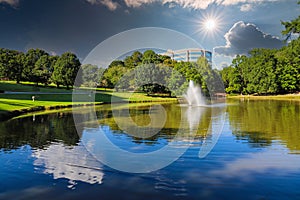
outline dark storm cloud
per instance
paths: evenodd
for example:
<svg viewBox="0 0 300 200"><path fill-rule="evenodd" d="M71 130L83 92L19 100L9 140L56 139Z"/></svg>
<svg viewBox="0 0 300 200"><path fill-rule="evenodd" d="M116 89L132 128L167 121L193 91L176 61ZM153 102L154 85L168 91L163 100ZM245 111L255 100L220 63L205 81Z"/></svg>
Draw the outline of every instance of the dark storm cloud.
<svg viewBox="0 0 300 200"><path fill-rule="evenodd" d="M3 4L7 4L13 7L15 7L19 4L19 0L0 0L0 4L3 3Z"/></svg>
<svg viewBox="0 0 300 200"><path fill-rule="evenodd" d="M96 1L99 3L93 4L85 0L72 0L71 4L69 0L62 0L58 1L46 0L42 1L38 0L20 0L16 9L9 6L9 4L0 0L0 9L3 8L0 12L0 19L5 19L0 21L1 32L0 33L0 47L26 51L31 48L40 48L50 52L54 52L58 54L68 51L76 53L79 57L83 58L88 52L100 42L114 34L127 29L130 16L122 12L113 12L102 5L110 1ZM4 0L7 2L14 2L10 0Z"/></svg>
<svg viewBox="0 0 300 200"><path fill-rule="evenodd" d="M260 30L253 24L247 23L246 25L243 21L239 21L233 25L233 26L225 35L226 42L226 46L220 46L214 48L215 53L224 55L229 56L233 56L239 54L246 54L254 48L267 48L271 49L275 48L279 48L283 46L284 42L277 38L271 35L265 33Z"/></svg>

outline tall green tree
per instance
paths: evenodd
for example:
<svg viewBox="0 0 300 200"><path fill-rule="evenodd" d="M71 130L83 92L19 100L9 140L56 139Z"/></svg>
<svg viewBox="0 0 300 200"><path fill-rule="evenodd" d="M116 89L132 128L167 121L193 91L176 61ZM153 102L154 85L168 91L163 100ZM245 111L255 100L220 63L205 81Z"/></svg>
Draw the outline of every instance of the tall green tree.
<svg viewBox="0 0 300 200"><path fill-rule="evenodd" d="M274 94L278 93L277 76L276 70L277 66L277 59L275 58L275 54L277 50L264 49L260 48L262 49L255 49L250 52L250 58L248 58L248 63L251 68L250 69L247 73L244 78L247 79L246 91L247 93L270 94Z"/></svg>
<svg viewBox="0 0 300 200"><path fill-rule="evenodd" d="M15 80L18 84L22 79L22 77L24 58L24 54L21 52L13 50L5 49L1 48L0 51L0 77L3 78L11 80Z"/></svg>
<svg viewBox="0 0 300 200"><path fill-rule="evenodd" d="M103 73L105 69L103 68L98 68L98 66L96 65L86 64L81 66L82 74L82 82L84 86L92 87L96 87L99 83Z"/></svg>
<svg viewBox="0 0 300 200"><path fill-rule="evenodd" d="M168 68L167 68L150 63L151 64L144 64L137 67L135 71L135 83L136 87L140 88L149 95L149 94L154 93L163 93L168 92L167 88L166 87L166 78L169 73Z"/></svg>
<svg viewBox="0 0 300 200"><path fill-rule="evenodd" d="M37 60L32 71L32 72L33 81L38 85L38 83L42 83L46 85L49 83L51 75L52 75L52 62L51 56L47 55L43 55Z"/></svg>
<svg viewBox="0 0 300 200"><path fill-rule="evenodd" d="M152 50L146 50L143 54L142 63L145 64L158 64L160 60L157 54Z"/></svg>
<svg viewBox="0 0 300 200"><path fill-rule="evenodd" d="M12 70L10 72L10 78L18 83L22 80L22 75L24 67L24 63L25 55L23 52L17 52L14 57L14 59L11 64L12 68Z"/></svg>
<svg viewBox="0 0 300 200"><path fill-rule="evenodd" d="M120 66L124 67L125 66L123 61L121 60L115 60L113 61L112 61L110 65L109 64L108 68L116 66Z"/></svg>
<svg viewBox="0 0 300 200"><path fill-rule="evenodd" d="M10 53L10 50L2 48L0 48L0 75L1 79L9 78L8 77L8 76L7 72L9 68Z"/></svg>
<svg viewBox="0 0 300 200"><path fill-rule="evenodd" d="M131 56L127 56L124 61L124 65L129 68L133 68L141 64L143 56L143 54L141 52L137 51L135 51Z"/></svg>
<svg viewBox="0 0 300 200"><path fill-rule="evenodd" d="M105 82L106 83L106 87L111 88L115 87L115 86L119 81L122 77L128 70L127 68L121 65L119 65L110 67L108 69L107 68L103 75L103 82Z"/></svg>
<svg viewBox="0 0 300 200"><path fill-rule="evenodd" d="M23 74L22 75L23 79L27 81L36 81L36 76L32 73L35 67L36 62L40 59L40 57L44 56L44 55L48 56L49 54L43 50L39 49L29 49L25 55L24 66Z"/></svg>
<svg viewBox="0 0 300 200"><path fill-rule="evenodd" d="M230 94L235 93L241 93L243 88L241 83L243 82L241 77L240 74L236 68L232 66L227 66L229 67L224 68L221 72L222 79L225 85L225 91Z"/></svg>
<svg viewBox="0 0 300 200"><path fill-rule="evenodd" d="M292 41L287 45L289 46L284 47L279 51L276 53L276 57L278 61L278 65L277 69L279 89L281 93L290 93L298 91L300 91L300 56L299 58L300 52L300 38L297 39Z"/></svg>
<svg viewBox="0 0 300 200"><path fill-rule="evenodd" d="M69 88L69 87L74 85L77 74L80 68L81 64L79 60L75 54L69 52L65 52L67 53L62 54L55 63L54 66L54 70L51 77L52 82L54 82L57 86L58 88L61 84L67 87L68 90Z"/></svg>

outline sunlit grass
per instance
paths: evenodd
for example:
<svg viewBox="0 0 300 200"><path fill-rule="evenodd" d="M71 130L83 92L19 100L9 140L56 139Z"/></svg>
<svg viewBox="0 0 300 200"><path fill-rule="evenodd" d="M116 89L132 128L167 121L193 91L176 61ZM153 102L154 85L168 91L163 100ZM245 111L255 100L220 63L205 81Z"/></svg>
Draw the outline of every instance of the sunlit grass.
<svg viewBox="0 0 300 200"><path fill-rule="evenodd" d="M30 112L35 110L34 108L42 108L37 110L47 110L57 108L61 108L68 107L73 105L92 104L98 105L104 103L112 103L125 102L136 103L143 102L141 103L152 102L163 102L176 101L176 98L160 97L152 97L140 92L115 92L111 89L99 88L93 90L93 95L88 92L90 88L80 88L83 89L81 92L82 93L76 94L76 102L73 102L72 94L73 90L60 89L53 87L45 87L41 86L37 87L32 83L30 82L19 84L9 81L1 82L0 83L0 91L23 92L29 92L24 94L17 93L11 94L12 93L0 94L0 118L1 114L5 114L11 111L22 110L26 109L26 112ZM34 96L34 102L32 97Z"/></svg>
<svg viewBox="0 0 300 200"><path fill-rule="evenodd" d="M43 85L36 86L35 83L29 82L23 82L20 84L16 84L16 82L14 81L1 81L0 84L0 90L4 91L21 92L42 92L61 93L68 93L72 92L72 90L68 90L63 87L61 88L56 88L55 85L41 86Z"/></svg>
<svg viewBox="0 0 300 200"><path fill-rule="evenodd" d="M295 100L300 101L300 94L289 94L285 95L278 95L262 96L246 95L238 95L234 96L228 95L227 98L230 99L243 99L260 100Z"/></svg>

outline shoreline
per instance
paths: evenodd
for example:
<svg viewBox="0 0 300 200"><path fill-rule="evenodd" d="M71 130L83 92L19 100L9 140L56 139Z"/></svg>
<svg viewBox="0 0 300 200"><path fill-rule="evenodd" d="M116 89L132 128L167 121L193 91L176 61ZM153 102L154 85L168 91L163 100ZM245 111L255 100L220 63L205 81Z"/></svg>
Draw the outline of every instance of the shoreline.
<svg viewBox="0 0 300 200"><path fill-rule="evenodd" d="M10 111L1 111L0 114L0 122L9 120L16 117L30 113L31 113L42 111L53 110L58 110L67 108L78 107L83 107L96 106L106 104L103 102L99 102L101 103L96 103L78 104L72 104L62 105L44 106L37 106L26 108L18 109Z"/></svg>
<svg viewBox="0 0 300 200"><path fill-rule="evenodd" d="M165 100L160 99L154 100L156 99L146 100L132 100L117 102L103 102L85 103L71 104L73 103L63 105L63 104L59 105L55 105L35 106L27 108L23 108L9 111L10 110L4 110L0 111L0 122L9 120L26 114L43 111L57 110L58 111L62 109L69 108L97 106L106 104L119 103L125 103L127 102L128 104L139 103L172 102L178 101L178 99L174 97L174 100L167 99ZM226 99L237 99L246 100L244 99L251 100L272 100L293 101L300 101L300 94L288 94L284 95L272 95L266 96L244 95L233 95L235 96L226 95Z"/></svg>
<svg viewBox="0 0 300 200"><path fill-rule="evenodd" d="M292 94L276 95L264 95L260 96L254 95L226 95L226 99L243 99L260 100L285 100L296 101L300 101L300 93L296 94Z"/></svg>
<svg viewBox="0 0 300 200"><path fill-rule="evenodd" d="M124 103L132 104L137 103L145 103L166 102L175 102L175 98L174 100L158 100L152 99L154 100L134 100L115 102L106 102L88 103L68 104L64 105L36 106L31 107L27 108L18 109L10 111L6 111L4 110L0 111L0 122L6 121L26 114L43 111L57 110L58 111L62 109L68 108L87 107L94 106L98 106L107 104Z"/></svg>

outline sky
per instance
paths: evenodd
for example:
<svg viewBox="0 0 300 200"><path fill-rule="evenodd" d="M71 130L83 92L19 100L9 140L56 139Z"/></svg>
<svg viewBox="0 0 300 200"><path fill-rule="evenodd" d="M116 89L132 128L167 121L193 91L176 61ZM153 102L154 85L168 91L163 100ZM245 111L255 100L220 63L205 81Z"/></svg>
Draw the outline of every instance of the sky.
<svg viewBox="0 0 300 200"><path fill-rule="evenodd" d="M231 63L232 58L238 54L246 54L253 48L281 48L284 44L281 32L284 28L280 22L294 19L300 14L300 6L296 4L298 0L0 0L0 48L6 48L26 51L31 48L41 48L52 54L59 55L67 51L74 52L82 61L101 42L115 35L135 28L150 27L167 28L184 34L196 41L204 48L213 52L213 62L215 67L220 68Z"/></svg>

